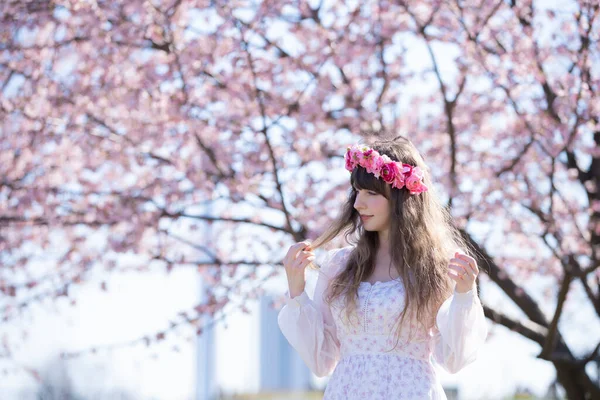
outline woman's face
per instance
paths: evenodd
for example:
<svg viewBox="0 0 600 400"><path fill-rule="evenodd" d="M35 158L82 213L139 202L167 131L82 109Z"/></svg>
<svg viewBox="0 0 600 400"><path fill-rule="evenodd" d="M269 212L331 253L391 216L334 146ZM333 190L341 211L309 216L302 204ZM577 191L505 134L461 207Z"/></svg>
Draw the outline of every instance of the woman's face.
<svg viewBox="0 0 600 400"><path fill-rule="evenodd" d="M356 198L354 204L354 208L360 213L363 226L366 231L381 231L389 229L390 212L389 207L389 200L383 195L376 192L364 189L356 189Z"/></svg>

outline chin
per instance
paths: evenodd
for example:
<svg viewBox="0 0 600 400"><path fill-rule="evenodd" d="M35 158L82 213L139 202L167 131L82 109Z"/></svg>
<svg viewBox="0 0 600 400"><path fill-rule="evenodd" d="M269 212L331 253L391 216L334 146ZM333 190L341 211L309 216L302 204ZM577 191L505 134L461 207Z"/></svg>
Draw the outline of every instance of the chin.
<svg viewBox="0 0 600 400"><path fill-rule="evenodd" d="M366 231L373 232L377 232L381 230L379 227L367 227L363 225L364 230Z"/></svg>

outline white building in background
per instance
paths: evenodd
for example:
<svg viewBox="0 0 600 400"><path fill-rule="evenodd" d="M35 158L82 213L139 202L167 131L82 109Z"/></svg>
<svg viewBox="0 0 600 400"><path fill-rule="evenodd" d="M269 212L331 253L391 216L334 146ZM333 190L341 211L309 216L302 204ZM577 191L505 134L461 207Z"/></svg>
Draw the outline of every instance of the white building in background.
<svg viewBox="0 0 600 400"><path fill-rule="evenodd" d="M266 295L260 298L259 325L259 384L259 391L311 391L315 389L311 372L297 353L290 345L280 330L277 322L278 310L272 308L272 296Z"/></svg>
<svg viewBox="0 0 600 400"><path fill-rule="evenodd" d="M196 400L216 400L218 397L218 390L215 363L216 346L213 326L208 329L204 330L201 335L196 336L197 344L197 356L196 354L197 365ZM200 302L203 303L205 299L204 283L201 279L199 284L200 290ZM204 316L204 326L210 326L211 316Z"/></svg>
<svg viewBox="0 0 600 400"><path fill-rule="evenodd" d="M195 400L218 400L220 393L217 377L216 358L217 350L215 336L215 327L212 323L214 316L204 315L201 326L208 328L202 330L202 335L196 335L197 347L196 359L197 365L196 393ZM207 285L201 274L199 276L199 304L203 304L207 302ZM203 223L201 229L204 237L209 238L212 234L212 224ZM213 206L209 203L204 211L207 215L211 215ZM215 270L210 273L217 273Z"/></svg>
<svg viewBox="0 0 600 400"><path fill-rule="evenodd" d="M278 310L272 308L273 296L265 295L255 303L250 314L233 313L228 320L229 329L224 329L222 320L197 337L197 365L196 400L249 399L263 399L260 394L271 393L281 394L277 399L291 399L285 394L313 393L318 395L323 389L319 382L324 378L318 378L313 375L298 354L289 344L281 332L277 322ZM299 397L303 399L312 399L311 395ZM219 354L221 359L215 359Z"/></svg>

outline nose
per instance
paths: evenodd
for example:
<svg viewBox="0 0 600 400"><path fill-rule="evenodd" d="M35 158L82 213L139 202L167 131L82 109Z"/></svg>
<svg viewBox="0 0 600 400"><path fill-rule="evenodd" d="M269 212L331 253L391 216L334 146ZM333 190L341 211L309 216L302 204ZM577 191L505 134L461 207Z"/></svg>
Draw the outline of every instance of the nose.
<svg viewBox="0 0 600 400"><path fill-rule="evenodd" d="M354 203L354 208L359 211L365 208L362 200L362 195L361 197L360 192L357 192L356 197Z"/></svg>

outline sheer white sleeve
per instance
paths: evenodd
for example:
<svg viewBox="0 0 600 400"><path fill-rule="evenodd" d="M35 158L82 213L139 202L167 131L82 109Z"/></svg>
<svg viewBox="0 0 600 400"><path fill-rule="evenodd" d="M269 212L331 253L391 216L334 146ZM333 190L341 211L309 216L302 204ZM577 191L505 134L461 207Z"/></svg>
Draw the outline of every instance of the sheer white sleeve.
<svg viewBox="0 0 600 400"><path fill-rule="evenodd" d="M343 266L344 253L350 248L343 248L329 251L320 269L315 288L313 299L309 298L306 291L294 298L289 298L289 291L285 306L278 313L278 324L281 331L291 345L299 354L311 371L318 377L329 375L334 369L340 359L340 344L337 336L336 327L329 307L323 297L329 283Z"/></svg>
<svg viewBox="0 0 600 400"><path fill-rule="evenodd" d="M445 368L449 373L455 373L474 361L477 357L478 350L483 346L487 336L487 328L483 308L475 290L464 293L456 292L444 302L437 313L436 322L438 331L434 356L437 362Z"/></svg>

